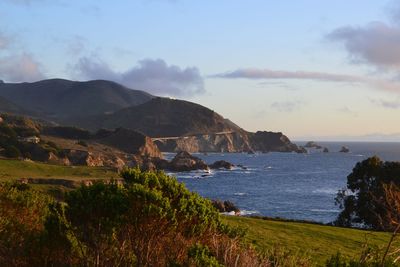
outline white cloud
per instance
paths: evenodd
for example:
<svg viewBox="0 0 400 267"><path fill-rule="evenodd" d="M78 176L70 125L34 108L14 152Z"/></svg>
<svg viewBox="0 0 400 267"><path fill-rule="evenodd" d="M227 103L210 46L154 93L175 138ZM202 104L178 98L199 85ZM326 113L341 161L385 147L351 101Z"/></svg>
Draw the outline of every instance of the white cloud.
<svg viewBox="0 0 400 267"><path fill-rule="evenodd" d="M163 59L145 59L138 62L137 65L124 72L119 72L115 71L104 61L97 57L82 57L74 67L75 74L81 78L88 79L105 79L115 81L133 89L143 90L157 95L176 96L188 96L204 93L204 84L203 79L199 71L196 67L191 67L183 68L173 65L168 65Z"/></svg>

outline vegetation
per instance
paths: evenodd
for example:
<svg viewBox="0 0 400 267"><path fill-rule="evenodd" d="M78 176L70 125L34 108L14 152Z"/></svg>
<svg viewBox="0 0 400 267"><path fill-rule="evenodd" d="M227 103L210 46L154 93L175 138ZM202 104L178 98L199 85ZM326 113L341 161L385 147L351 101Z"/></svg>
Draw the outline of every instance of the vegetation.
<svg viewBox="0 0 400 267"><path fill-rule="evenodd" d="M75 180L90 179L102 179L119 178L118 173L114 170L109 168L103 167L72 166L64 166L47 164L29 161L13 160L4 160L0 160L0 180L14 180L20 178L52 178L57 179L59 178Z"/></svg>
<svg viewBox="0 0 400 267"><path fill-rule="evenodd" d="M361 226L379 230L393 230L397 227L393 223L393 214L398 214L400 209L392 204L386 202L388 192L384 189L389 185L393 185L392 190L397 189L400 185L400 162L383 162L377 157L371 157L361 162L357 163L352 172L347 178L347 190L341 190L338 194L336 200L343 210L339 215L336 221L336 225L347 226L359 225ZM396 222L400 221L397 215ZM398 189L396 194L400 194Z"/></svg>
<svg viewBox="0 0 400 267"><path fill-rule="evenodd" d="M299 222L290 222L277 220L231 216L227 216L222 219L227 223L235 227L242 227L246 229L247 234L245 238L248 242L253 244L259 251L269 251L275 254L289 254L285 256L309 258L312 263L323 265L332 256L340 252L342 260L358 260L363 252L365 246L379 251L381 256L390 238L390 233L371 231L314 224ZM398 241L395 245L400 245Z"/></svg>
<svg viewBox="0 0 400 267"><path fill-rule="evenodd" d="M243 232L228 226L221 221L219 214L213 207L211 202L188 190L174 179L161 172L153 173L130 169L121 173L126 182L125 185L98 182L91 186L83 186L66 194L64 202L58 202L23 185L1 185L0 198L1 202L0 209L0 265L5 266L183 266L269 266L268 259L260 256L254 249L240 242Z"/></svg>

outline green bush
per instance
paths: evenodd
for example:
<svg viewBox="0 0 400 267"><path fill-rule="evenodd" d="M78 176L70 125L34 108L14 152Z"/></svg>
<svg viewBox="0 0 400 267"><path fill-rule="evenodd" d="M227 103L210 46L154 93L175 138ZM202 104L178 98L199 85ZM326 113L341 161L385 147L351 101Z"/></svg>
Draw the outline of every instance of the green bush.
<svg viewBox="0 0 400 267"><path fill-rule="evenodd" d="M21 151L20 153L19 149L12 145L5 147L4 154L6 157L13 158L17 158L21 156Z"/></svg>

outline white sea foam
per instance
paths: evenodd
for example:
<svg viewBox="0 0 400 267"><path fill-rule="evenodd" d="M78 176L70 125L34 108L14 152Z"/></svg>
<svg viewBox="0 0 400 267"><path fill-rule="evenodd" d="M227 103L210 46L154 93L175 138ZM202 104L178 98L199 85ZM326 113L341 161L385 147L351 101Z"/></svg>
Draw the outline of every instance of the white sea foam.
<svg viewBox="0 0 400 267"><path fill-rule="evenodd" d="M312 193L317 194L330 194L328 195L336 194L338 191L338 189L330 188L322 188L320 189L316 189L312 191Z"/></svg>
<svg viewBox="0 0 400 267"><path fill-rule="evenodd" d="M310 211L314 212L327 213L337 213L341 212L339 210L331 209L311 209Z"/></svg>
<svg viewBox="0 0 400 267"><path fill-rule="evenodd" d="M236 192L238 193L234 193L234 195L239 196L244 196L249 194L242 192Z"/></svg>
<svg viewBox="0 0 400 267"><path fill-rule="evenodd" d="M259 212L255 210L241 210L240 213L241 216L246 216L255 214L259 214Z"/></svg>

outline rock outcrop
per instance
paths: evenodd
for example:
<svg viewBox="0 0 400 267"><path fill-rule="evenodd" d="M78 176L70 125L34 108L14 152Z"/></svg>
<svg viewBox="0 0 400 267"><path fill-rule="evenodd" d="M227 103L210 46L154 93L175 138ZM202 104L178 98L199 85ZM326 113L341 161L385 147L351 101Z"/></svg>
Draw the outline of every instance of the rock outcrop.
<svg viewBox="0 0 400 267"><path fill-rule="evenodd" d="M162 158L162 155L160 151L150 138L138 132L132 130L121 128L119 128L113 131L102 131L102 133L94 137L96 141L113 147L125 152L132 154L137 155L148 157L157 157Z"/></svg>
<svg viewBox="0 0 400 267"><path fill-rule="evenodd" d="M218 160L220 161L217 161L210 165L209 166L210 169L231 169L235 166L231 163L223 160Z"/></svg>
<svg viewBox="0 0 400 267"><path fill-rule="evenodd" d="M193 156L189 153L185 151L181 151L172 159L168 167L169 170L176 171L182 171L203 170L207 170L209 169L207 165L204 161L199 158Z"/></svg>
<svg viewBox="0 0 400 267"><path fill-rule="evenodd" d="M155 138L153 139L156 144L161 151L166 152L173 152L186 151L191 153L200 152L245 152L252 151L247 134L244 132L224 132L226 133L203 134L188 136L184 136L177 138Z"/></svg>
<svg viewBox="0 0 400 267"><path fill-rule="evenodd" d="M280 132L275 132L259 131L255 133L249 133L248 135L251 147L253 150L263 152L261 153L274 152L291 152L304 153L304 151L290 141L288 137L284 135Z"/></svg>
<svg viewBox="0 0 400 267"><path fill-rule="evenodd" d="M348 147L344 146L342 146L339 152L344 153L349 153L350 151Z"/></svg>
<svg viewBox="0 0 400 267"><path fill-rule="evenodd" d="M234 212L235 215L239 215L240 213L240 209L237 207L230 201L212 200L212 203L213 205L219 212L226 213Z"/></svg>
<svg viewBox="0 0 400 267"><path fill-rule="evenodd" d="M170 152L187 151L191 153L200 152L241 152L254 153L255 150L263 153L272 152L289 152L306 153L307 151L303 148L299 147L291 142L286 136L280 133L261 131L254 133L242 131L231 132L208 134L203 134L173 138L153 138L154 142L162 152Z"/></svg>
<svg viewBox="0 0 400 267"><path fill-rule="evenodd" d="M314 141L310 141L306 143L304 147L307 148L323 149L322 148L322 146L321 146L315 142Z"/></svg>

